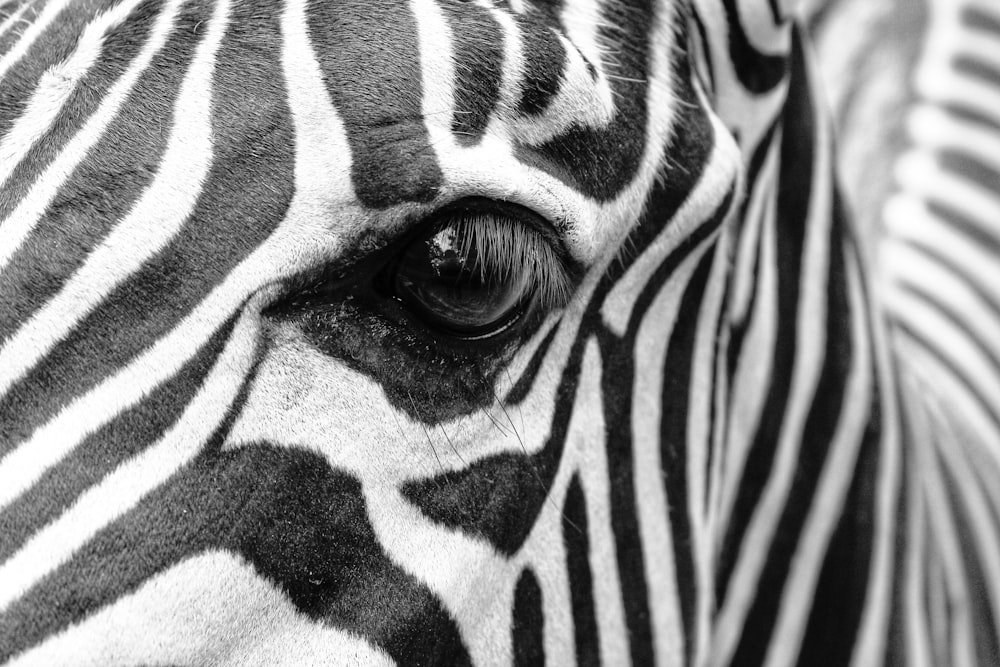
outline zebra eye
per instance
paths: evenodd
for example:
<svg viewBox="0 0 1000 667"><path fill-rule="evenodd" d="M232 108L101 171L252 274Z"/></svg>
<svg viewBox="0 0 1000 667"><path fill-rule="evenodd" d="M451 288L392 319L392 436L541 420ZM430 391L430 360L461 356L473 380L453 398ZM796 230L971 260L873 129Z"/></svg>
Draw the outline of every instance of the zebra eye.
<svg viewBox="0 0 1000 667"><path fill-rule="evenodd" d="M564 300L569 290L568 276L553 246L530 224L507 213L478 206L449 210L435 220L428 230L408 244L392 267L389 279L392 296L404 304L427 324L459 338L468 339L488 338L509 329L534 307L541 305L550 307Z"/></svg>

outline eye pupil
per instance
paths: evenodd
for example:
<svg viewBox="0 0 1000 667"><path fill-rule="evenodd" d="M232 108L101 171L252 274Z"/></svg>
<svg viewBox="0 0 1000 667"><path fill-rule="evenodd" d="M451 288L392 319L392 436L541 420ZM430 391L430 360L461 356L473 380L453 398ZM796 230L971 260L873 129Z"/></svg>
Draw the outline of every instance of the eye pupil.
<svg viewBox="0 0 1000 667"><path fill-rule="evenodd" d="M422 232L410 240L380 274L376 286L379 294L392 300L409 321L425 325L431 331L466 340L490 339L500 333L517 331L529 312L550 312L565 305L572 292L572 277L550 223L530 210L512 203L470 197L440 209L426 224Z"/></svg>
<svg viewBox="0 0 1000 667"><path fill-rule="evenodd" d="M475 221L458 219L443 225L411 244L404 252L396 266L392 289L397 297L415 310L429 323L460 337L485 337L503 330L520 314L530 286L522 279L496 265L490 253L482 252L476 243L481 241L470 227ZM499 244L504 239L493 239Z"/></svg>

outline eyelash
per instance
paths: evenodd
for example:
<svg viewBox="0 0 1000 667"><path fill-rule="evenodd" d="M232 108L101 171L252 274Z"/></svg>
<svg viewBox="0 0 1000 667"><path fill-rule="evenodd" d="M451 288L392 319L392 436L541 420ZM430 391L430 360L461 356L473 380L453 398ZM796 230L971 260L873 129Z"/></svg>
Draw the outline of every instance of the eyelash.
<svg viewBox="0 0 1000 667"><path fill-rule="evenodd" d="M384 293L402 303L411 313L433 328L463 339L488 339L508 329L530 311L548 312L566 305L572 290L572 271L555 241L547 238L547 223L528 210L510 204L481 200L465 200L443 209L429 219L420 233L403 245L380 279ZM505 310L487 310L491 307L508 306ZM475 319L482 313L483 321Z"/></svg>

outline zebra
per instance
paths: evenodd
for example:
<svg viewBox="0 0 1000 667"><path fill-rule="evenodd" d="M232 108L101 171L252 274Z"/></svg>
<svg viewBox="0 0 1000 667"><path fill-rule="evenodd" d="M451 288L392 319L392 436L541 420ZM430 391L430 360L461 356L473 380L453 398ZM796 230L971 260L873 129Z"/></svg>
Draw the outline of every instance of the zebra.
<svg viewBox="0 0 1000 667"><path fill-rule="evenodd" d="M988 87L1000 16L987 2L930 3L907 142L870 251L838 186L832 130L796 4L786 0L404 0L317 2L295 0L9 0L0 9L0 662L11 665L200 664L995 664L998 652L997 417L995 220L996 91ZM938 184L919 178L928 157L944 165Z"/></svg>

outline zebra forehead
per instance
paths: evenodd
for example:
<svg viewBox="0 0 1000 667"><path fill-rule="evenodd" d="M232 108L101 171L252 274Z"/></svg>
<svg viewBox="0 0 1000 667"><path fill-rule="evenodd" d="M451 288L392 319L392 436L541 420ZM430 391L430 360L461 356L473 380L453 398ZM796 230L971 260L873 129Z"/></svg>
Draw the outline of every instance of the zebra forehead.
<svg viewBox="0 0 1000 667"><path fill-rule="evenodd" d="M171 64L195 63L199 51L214 50L216 57L204 83L212 118L210 137L222 147L212 158L237 172L305 139L288 118L313 124L323 119L291 109L294 84L306 62L287 62L292 43L298 43L297 57L313 59L339 125L324 131L342 133L340 170L350 173L351 198L367 208L382 209L407 202L431 202L454 174L468 172L468 164L444 165L442 155L452 146L464 148L495 144L498 151L483 150L487 160L496 152L513 153L519 162L489 167L528 167L601 201L616 197L634 176L644 140L652 10L631 8L625 3L574 3L558 10L546 3L499 4L407 1L307 3L256 0L236 3L219 13L211 3L167 3L160 0L142 0L110 9L89 23L66 8L68 40L34 60L33 70L15 67L5 81L14 96L27 99L39 73L59 129L68 137L91 114L95 95L110 88L119 74L139 68L145 54L136 49L145 37L158 37L162 50L148 54L155 66L144 72L88 158L59 192L51 214L103 206L108 199L128 198L129 185L149 174L170 133L182 131L177 123L182 82ZM19 168L27 184L61 145L50 135ZM215 24L220 31L214 48L206 44ZM25 141L42 139L36 128ZM6 215L14 198L0 205ZM6 189L18 193L17 180Z"/></svg>

